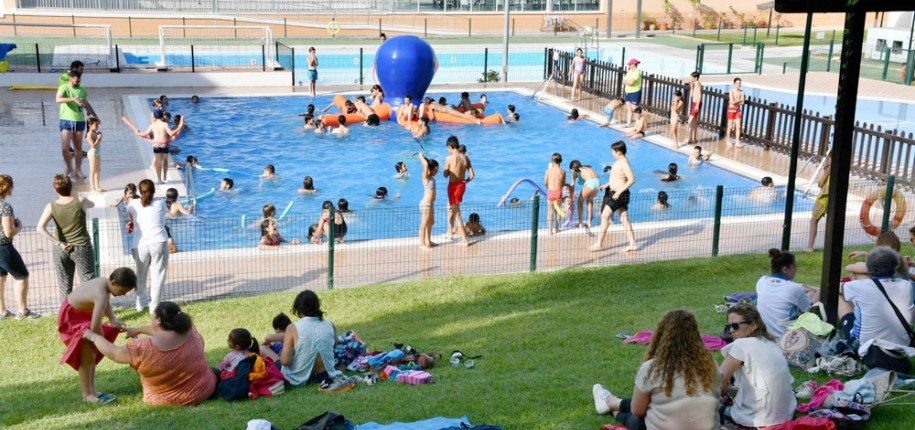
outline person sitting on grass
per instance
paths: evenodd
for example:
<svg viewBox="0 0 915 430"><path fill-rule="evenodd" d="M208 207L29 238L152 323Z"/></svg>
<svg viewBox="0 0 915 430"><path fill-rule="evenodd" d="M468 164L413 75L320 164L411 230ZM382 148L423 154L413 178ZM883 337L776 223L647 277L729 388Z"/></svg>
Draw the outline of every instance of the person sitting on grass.
<svg viewBox="0 0 915 430"><path fill-rule="evenodd" d="M771 274L762 276L757 283L756 290L758 297L758 311L769 332L776 338L780 337L785 331L784 322L796 319L803 313L815 302L819 301L821 289L800 284L793 281L797 273L797 265L795 256L789 252L782 252L775 248L768 250L770 261Z"/></svg>
<svg viewBox="0 0 915 430"><path fill-rule="evenodd" d="M879 234L875 243L875 247L882 246L887 246L899 253L901 249L901 242L897 235L891 231L887 231ZM849 275L853 279L869 279L870 277L866 264L862 262L848 264L845 268ZM910 259L902 259L896 272L896 276L902 279L912 279L909 269L913 264ZM868 251L853 251L848 254L848 259L855 259L864 258L868 255ZM910 241L915 241L913 231L915 227L910 232Z"/></svg>
<svg viewBox="0 0 915 430"><path fill-rule="evenodd" d="M274 332L264 336L262 345L270 348L275 354L280 355L283 348L283 342L287 328L292 324L291 320L286 314L281 312L273 318L272 325Z"/></svg>
<svg viewBox="0 0 915 430"><path fill-rule="evenodd" d="M716 363L703 344L695 316L687 310L673 310L666 313L659 321L648 347L645 358L636 375L632 398L619 399L600 384L596 384L591 388L597 414L612 413L618 422L630 430L680 429L717 430L719 425L717 386L719 379Z"/></svg>
<svg viewBox="0 0 915 430"><path fill-rule="evenodd" d="M149 326L127 328L127 338L137 338L141 333L149 337L130 341L126 346L116 346L105 337L89 329L82 335L103 354L117 363L128 364L139 374L143 392L143 401L147 404L157 406L187 406L199 404L213 396L216 390L217 376L207 363L204 340L194 326L191 316L173 302L164 301L155 306Z"/></svg>
<svg viewBox="0 0 915 430"><path fill-rule="evenodd" d="M78 371L83 401L98 404L108 404L116 399L114 395L98 392L95 388L96 365L104 358L96 347L83 339L84 332L101 333L107 341L114 341L120 331L125 331L127 326L119 321L115 316L110 305L110 296L121 297L136 288L137 278L132 269L123 267L115 270L108 278L98 278L92 279L70 292L61 305L58 321L58 331L60 338L66 346L66 350L60 362L69 365ZM107 316L110 324L102 325L102 316Z"/></svg>

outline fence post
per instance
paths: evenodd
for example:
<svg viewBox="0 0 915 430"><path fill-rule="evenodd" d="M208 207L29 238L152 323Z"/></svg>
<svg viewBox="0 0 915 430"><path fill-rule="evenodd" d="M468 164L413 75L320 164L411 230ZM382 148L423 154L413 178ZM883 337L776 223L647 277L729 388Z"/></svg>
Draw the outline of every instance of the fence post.
<svg viewBox="0 0 915 430"><path fill-rule="evenodd" d="M756 66L758 70L757 73L759 74L763 74L764 56L765 44L761 42L758 45L757 53L758 55L758 59L757 64Z"/></svg>
<svg viewBox="0 0 915 430"><path fill-rule="evenodd" d="M488 82L487 76L488 68L488 48L484 48L484 67L483 76L484 82Z"/></svg>
<svg viewBox="0 0 915 430"><path fill-rule="evenodd" d="M741 44L743 46L747 45L746 44L747 37L748 31L748 26L745 22L744 25L744 33L743 40Z"/></svg>
<svg viewBox="0 0 915 430"><path fill-rule="evenodd" d="M424 18L424 38L428 38L428 18Z"/></svg>
<svg viewBox="0 0 915 430"><path fill-rule="evenodd" d="M895 176L890 174L887 179L885 199L884 200L884 207L882 223L881 232L885 232L890 230L890 212L891 206L893 199ZM897 206L897 211L901 210Z"/></svg>
<svg viewBox="0 0 915 430"><path fill-rule="evenodd" d="M360 47L359 54L359 62L360 66L359 71L359 83L361 87L364 83L364 77L363 56L363 49L364 48Z"/></svg>
<svg viewBox="0 0 915 430"><path fill-rule="evenodd" d="M834 122L830 116L825 116L829 121L824 121L821 133L820 141L818 151L818 155L826 155L829 146L831 134L831 129L834 123Z"/></svg>
<svg viewBox="0 0 915 430"><path fill-rule="evenodd" d="M129 36L131 38L133 37L132 32L132 20L130 16L128 16L128 20Z"/></svg>
<svg viewBox="0 0 915 430"><path fill-rule="evenodd" d="M758 27L754 27L753 44L755 45L757 42L757 35Z"/></svg>
<svg viewBox="0 0 915 430"><path fill-rule="evenodd" d="M720 41L721 28L722 24L721 20L719 20L718 23L717 30L717 34L716 41Z"/></svg>
<svg viewBox="0 0 915 430"><path fill-rule="evenodd" d="M190 45L191 59L191 67L192 73L195 73L195 60L194 45Z"/></svg>
<svg viewBox="0 0 915 430"><path fill-rule="evenodd" d="M626 69L625 63L626 59L626 50L625 45L623 48L622 46L621 63L620 67L624 70Z"/></svg>
<svg viewBox="0 0 915 430"><path fill-rule="evenodd" d="M332 290L334 286L334 249L336 224L335 221L335 210L332 206L329 210L328 224L328 251L327 284L328 290Z"/></svg>
<svg viewBox="0 0 915 430"><path fill-rule="evenodd" d="M731 74L732 59L733 49L733 43L729 43L728 46L728 51L727 70L727 74Z"/></svg>
<svg viewBox="0 0 915 430"><path fill-rule="evenodd" d="M834 39L830 41L830 43L828 53L826 68L826 71L829 72L831 68L831 59L833 54L834 46Z"/></svg>
<svg viewBox="0 0 915 430"><path fill-rule="evenodd" d="M294 89L295 85L295 52L294 47L290 47L291 53L291 64L292 86Z"/></svg>
<svg viewBox="0 0 915 430"><path fill-rule="evenodd" d="M881 80L885 81L887 77L889 62L890 61L891 49L892 48L888 47L886 49L886 55L884 59L883 65L882 76Z"/></svg>
<svg viewBox="0 0 915 430"><path fill-rule="evenodd" d="M266 50L265 45L262 45L262 71L266 72Z"/></svg>
<svg viewBox="0 0 915 430"><path fill-rule="evenodd" d="M36 64L38 73L41 73L41 61L39 44L37 43L36 42L35 46Z"/></svg>
<svg viewBox="0 0 915 430"><path fill-rule="evenodd" d="M380 17L378 20L378 33L380 34L382 31L382 20Z"/></svg>
<svg viewBox="0 0 915 430"><path fill-rule="evenodd" d="M786 74L787 64L787 62L784 62L783 65L783 74Z"/></svg>
<svg viewBox="0 0 915 430"><path fill-rule="evenodd" d="M719 126L719 139L727 137L727 139L731 138L727 135L727 125L728 121L727 116L727 111L729 106L729 102L722 103L722 108L720 114L720 118L721 118ZM726 96L728 100L729 100L729 96Z"/></svg>
<svg viewBox="0 0 915 430"><path fill-rule="evenodd" d="M99 222L98 218L92 218L93 242L94 264L94 277L100 277L100 255L99 232Z"/></svg>
<svg viewBox="0 0 915 430"><path fill-rule="evenodd" d="M116 66L116 70L119 74L121 72L118 52L119 54L119 48L117 44L115 46L115 56Z"/></svg>
<svg viewBox="0 0 915 430"><path fill-rule="evenodd" d="M539 194L534 196L532 208L531 235L530 258L529 272L536 272L538 238L539 230L539 218L540 198Z"/></svg>
<svg viewBox="0 0 915 430"><path fill-rule="evenodd" d="M284 31L284 38L288 38L287 23L287 19L288 18L284 17L283 25Z"/></svg>
<svg viewBox="0 0 915 430"><path fill-rule="evenodd" d="M515 18L512 18L512 21L511 34L513 38L515 35Z"/></svg>
<svg viewBox="0 0 915 430"><path fill-rule="evenodd" d="M468 37L472 37L472 19L468 19Z"/></svg>
<svg viewBox="0 0 915 430"><path fill-rule="evenodd" d="M721 185L716 186L716 191L713 235L712 254L714 256L718 256L719 250L721 221L722 213L723 191L723 186Z"/></svg>
<svg viewBox="0 0 915 430"><path fill-rule="evenodd" d="M774 108L778 107L778 104L773 102L774 103L770 103L770 109L767 109L768 113L767 127L765 141L765 149L768 150L770 146L768 145L772 142L774 142L775 135L776 121L776 112Z"/></svg>

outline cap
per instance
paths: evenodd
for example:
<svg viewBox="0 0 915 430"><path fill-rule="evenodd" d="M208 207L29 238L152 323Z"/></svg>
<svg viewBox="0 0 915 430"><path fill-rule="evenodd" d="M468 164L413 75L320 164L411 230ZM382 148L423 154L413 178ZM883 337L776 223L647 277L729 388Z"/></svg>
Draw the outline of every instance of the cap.
<svg viewBox="0 0 915 430"><path fill-rule="evenodd" d="M157 119L159 119L163 117L164 115L162 110L160 109L155 109L153 112L153 117Z"/></svg>
<svg viewBox="0 0 915 430"><path fill-rule="evenodd" d="M640 64L640 61L638 59L634 58L633 58L629 60L628 65L630 65L630 66L634 64Z"/></svg>

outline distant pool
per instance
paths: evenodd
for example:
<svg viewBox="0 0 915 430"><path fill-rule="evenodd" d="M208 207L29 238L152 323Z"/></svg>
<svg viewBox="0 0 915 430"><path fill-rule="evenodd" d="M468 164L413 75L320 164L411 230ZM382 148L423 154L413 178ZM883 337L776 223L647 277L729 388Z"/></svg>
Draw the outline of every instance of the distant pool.
<svg viewBox="0 0 915 430"><path fill-rule="evenodd" d="M421 165L413 155L423 148L396 123L386 122L376 129L353 124L351 135L343 139L302 130L302 119L296 115L312 102L319 110L332 102L330 97L275 96L271 97L211 97L193 106L187 99L171 98L170 111L189 115L191 128L176 143L183 149L178 160L194 154L203 167L220 169L196 172L196 188L200 194L218 185L223 176L233 178L237 193L220 193L201 202L197 216L172 222L172 229L201 237L225 239L225 246L253 246L259 236L240 221L243 215L249 221L257 218L264 203L273 203L281 213L292 201L284 236L303 237L308 225L319 217L321 202L346 198L359 219L358 227L350 226L347 240L413 236L419 223L416 207L422 196ZM514 181L527 177L540 185L552 152L561 152L565 169L574 158L594 167L606 182L602 167L614 164L609 145L622 137L619 133L585 121L569 123L564 112L511 91L489 92L489 112L503 112L507 104L514 104L523 119L517 125L477 126L432 123L432 133L422 144L428 157L443 163L446 156L445 139L454 134L467 146L477 177L467 188L465 220L470 211L490 211L483 218L489 231L530 229L529 200L534 187L522 184L512 196L520 198L528 212L502 216L516 212L495 207ZM712 217L715 185L725 186L725 215L780 213L784 205L782 199L768 204L746 204L746 195L757 182L711 165L687 166L685 155L642 141L627 141L629 155L637 180L632 188L633 200L629 213L634 222ZM445 179L439 176L438 185L436 235L444 231L446 202ZM663 183L657 170L665 170L669 162L680 164L681 181ZM669 192L672 209L667 211L651 210L659 190ZM305 175L313 176L318 194L302 195L297 192ZM387 187L390 197L401 196L396 200L378 204L371 198L379 186ZM394 179L394 164L404 160L413 176L405 180ZM266 164L275 165L279 179L263 182L257 178ZM801 198L796 211L810 210L810 202ZM457 102L458 93L435 93ZM184 247L194 249L194 242Z"/></svg>

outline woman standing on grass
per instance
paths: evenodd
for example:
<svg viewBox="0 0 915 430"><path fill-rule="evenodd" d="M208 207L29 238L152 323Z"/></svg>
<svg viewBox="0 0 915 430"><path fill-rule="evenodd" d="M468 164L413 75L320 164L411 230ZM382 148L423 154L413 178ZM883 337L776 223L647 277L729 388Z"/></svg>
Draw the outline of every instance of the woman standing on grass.
<svg viewBox="0 0 915 430"><path fill-rule="evenodd" d="M653 429L711 430L719 428L718 409L719 401L717 393L718 374L715 361L702 343L695 315L685 310L673 310L666 313L658 323L642 364L637 374L632 399L620 399L596 383L592 389L596 409L599 414L612 413L618 421L630 430Z"/></svg>
<svg viewBox="0 0 915 430"><path fill-rule="evenodd" d="M117 363L128 364L138 372L143 390L143 401L148 404L158 406L185 406L198 404L212 397L215 392L217 380L216 374L207 366L204 341L194 326L191 317L173 302L162 302L155 308L149 326L127 328L127 337L137 337L140 333L149 336L131 341L125 346L117 346L88 328L82 336L91 343L104 355Z"/></svg>
<svg viewBox="0 0 915 430"><path fill-rule="evenodd" d="M39 319L40 315L29 310L27 306L28 279L29 273L21 256L12 243L12 239L22 230L22 222L15 215L12 207L5 199L12 195L14 185L12 177L4 174L0 176L0 320L15 316L5 307L5 288L8 275L12 275L14 282L14 293L18 308L18 312L14 318L19 319Z"/></svg>

